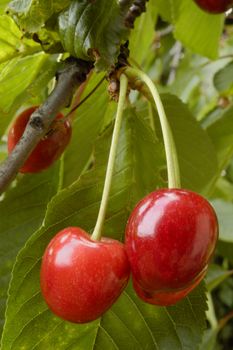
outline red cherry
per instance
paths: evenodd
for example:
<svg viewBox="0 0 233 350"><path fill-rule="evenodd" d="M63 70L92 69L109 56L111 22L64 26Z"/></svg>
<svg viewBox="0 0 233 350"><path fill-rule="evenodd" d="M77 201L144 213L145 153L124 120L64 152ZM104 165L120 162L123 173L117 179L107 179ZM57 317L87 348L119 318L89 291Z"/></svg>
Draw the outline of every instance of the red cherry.
<svg viewBox="0 0 233 350"><path fill-rule="evenodd" d="M120 295L127 284L129 277L130 269L124 245L118 241L108 238L102 238L101 241L93 241L85 231L77 227L69 227L59 232L52 240L48 246L43 257L41 272L41 287L42 293L46 302L52 311L57 315L66 320L77 323L84 323L92 321L98 318L107 311Z"/></svg>
<svg viewBox="0 0 233 350"><path fill-rule="evenodd" d="M59 158L67 146L70 140L72 132L71 123L67 120L63 120L64 117L63 114L59 113L52 124L50 130L38 144L32 152L20 170L21 173L34 173L39 172L47 168L55 161ZM38 107L34 106L22 112L16 119L9 131L8 138L8 152L10 153L14 148L20 139L25 129L31 115Z"/></svg>
<svg viewBox="0 0 233 350"><path fill-rule="evenodd" d="M185 296L201 281L205 274L211 257L212 257L218 236L218 225L216 215L213 209L206 199L195 193L190 191L179 189L163 189L151 193L138 203L131 215L126 228L126 248L130 263L135 287L136 291L141 298L153 304L164 305L173 304Z"/></svg>
<svg viewBox="0 0 233 350"><path fill-rule="evenodd" d="M226 12L229 8L233 6L233 0L194 0L199 7L205 11L211 13L215 14L222 13Z"/></svg>

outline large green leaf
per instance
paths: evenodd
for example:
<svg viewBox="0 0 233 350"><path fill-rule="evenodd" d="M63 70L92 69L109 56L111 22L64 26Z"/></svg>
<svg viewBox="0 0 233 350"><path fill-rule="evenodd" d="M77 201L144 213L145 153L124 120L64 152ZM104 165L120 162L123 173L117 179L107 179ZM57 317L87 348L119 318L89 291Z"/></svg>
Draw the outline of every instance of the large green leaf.
<svg viewBox="0 0 233 350"><path fill-rule="evenodd" d="M37 32L53 14L59 12L65 8L70 4L71 0L62 0L64 1L56 0L12 0L8 7L8 11L10 11L12 16L16 19L22 29L26 31L33 32Z"/></svg>
<svg viewBox="0 0 233 350"><path fill-rule="evenodd" d="M165 109L172 131L177 150L180 169L182 186L185 188L204 193L207 186L214 176L217 170L217 164L216 153L212 143L207 133L203 130L198 122L194 118L186 105L181 102L178 98L172 95L167 94L162 96L162 98ZM157 129L161 129L157 117L156 121Z"/></svg>
<svg viewBox="0 0 233 350"><path fill-rule="evenodd" d="M89 0L84 0L82 1L72 1L70 7L59 15L59 28L61 39L64 49L74 56L86 60L96 60L96 65L99 70L103 70L110 69L112 65L116 62L122 40L127 38L129 32L124 25L124 17L130 5L125 6L123 10L119 3L114 0L98 0L90 2Z"/></svg>
<svg viewBox="0 0 233 350"><path fill-rule="evenodd" d="M18 256L14 270L10 288L7 312L7 317L2 344L2 350L13 350L66 349L117 349L124 350L127 343L127 349L185 349L196 350L196 346L200 342L204 324L206 303L203 288L199 287L187 298L173 307L165 308L154 307L140 301L129 286L115 305L101 319L86 325L76 325L60 320L49 311L40 294L39 277L41 257L47 244L57 231L65 227L72 225L80 226L90 232L94 227L100 202L112 128L108 128L99 139L96 145L94 168L85 174L71 186L60 193L50 202L44 224L40 230L30 239ZM161 143L155 140L151 131L142 118L138 116L135 110L127 109L124 116L124 120L121 132L110 198L104 230L107 236L122 239L127 218L130 210L141 197L163 183L160 177L160 173L164 166L164 161Z"/></svg>
<svg viewBox="0 0 233 350"><path fill-rule="evenodd" d="M7 291L11 270L18 251L22 248L26 241L40 226L43 221L47 205L53 195L56 193L58 184L58 175L57 177L59 163L57 164L49 170L37 175L29 175L21 176L17 181L16 185L6 193L4 198L0 203L0 282L0 332L1 332L3 324L6 299L7 295Z"/></svg>

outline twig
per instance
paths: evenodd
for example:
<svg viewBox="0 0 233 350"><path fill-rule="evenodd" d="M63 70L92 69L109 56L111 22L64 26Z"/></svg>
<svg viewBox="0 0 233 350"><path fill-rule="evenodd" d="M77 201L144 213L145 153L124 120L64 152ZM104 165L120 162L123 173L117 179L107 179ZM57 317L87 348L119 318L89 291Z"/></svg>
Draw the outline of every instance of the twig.
<svg viewBox="0 0 233 350"><path fill-rule="evenodd" d="M64 65L57 75L57 83L54 89L46 101L32 114L25 130L21 138L6 160L0 165L0 193L4 192L8 185L13 181L21 167L40 140L47 132L57 113L63 108L68 105L77 87L79 87L85 80L92 67L91 63L81 60L69 59L64 64Z"/></svg>

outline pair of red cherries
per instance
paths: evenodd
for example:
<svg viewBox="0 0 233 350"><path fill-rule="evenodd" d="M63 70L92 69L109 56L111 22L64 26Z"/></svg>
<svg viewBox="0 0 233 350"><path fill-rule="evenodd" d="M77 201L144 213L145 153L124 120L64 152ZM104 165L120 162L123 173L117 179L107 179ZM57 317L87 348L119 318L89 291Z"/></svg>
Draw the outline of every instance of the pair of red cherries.
<svg viewBox="0 0 233 350"><path fill-rule="evenodd" d="M139 202L131 214L125 232L125 244L109 238L103 238L99 241L95 241L83 229L76 227L68 227L58 233L49 244L43 256L41 271L41 288L45 301L53 312L60 317L66 320L77 323L84 323L92 321L98 318L106 312L118 298L128 283L131 271L135 291L142 300L151 304L163 306L174 304L185 297L189 292L195 288L205 275L210 260L213 254L218 236L218 225L215 212L207 200L193 192L181 189L162 189L151 193ZM21 169L22 172L37 172L46 168L61 155L68 143L71 135L71 128L69 123L60 113L55 119L51 130L37 146ZM22 113L16 120L9 132L8 143L9 152L13 149L20 138L32 113L37 107L33 107Z"/></svg>
<svg viewBox="0 0 233 350"><path fill-rule="evenodd" d="M131 272L135 291L142 300L151 304L163 306L174 304L185 297L189 292L195 288L205 275L210 259L213 254L218 235L218 224L214 210L204 198L193 192L180 189L163 189L151 193L138 203L130 216L125 233L126 240L125 245L115 240L108 238L103 238L99 241L94 241L83 229L76 227L68 227L58 233L52 240L48 246L43 257L41 272L41 289L45 300L52 311L65 320L78 323L84 323L92 321L98 318L106 312L118 298L126 286Z"/></svg>

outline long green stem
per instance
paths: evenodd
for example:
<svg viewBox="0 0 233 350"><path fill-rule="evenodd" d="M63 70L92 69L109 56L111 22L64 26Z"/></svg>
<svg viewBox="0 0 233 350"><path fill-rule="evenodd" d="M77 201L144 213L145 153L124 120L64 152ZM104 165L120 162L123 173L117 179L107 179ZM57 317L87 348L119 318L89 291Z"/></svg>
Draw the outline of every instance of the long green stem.
<svg viewBox="0 0 233 350"><path fill-rule="evenodd" d="M140 70L136 68L127 67L123 72L131 79L140 79L146 84L150 91L153 97L158 113L162 130L166 155L168 176L168 184L169 188L181 188L180 178L180 174L177 153L176 148L170 126L168 121L166 115L159 93L153 82L145 73Z"/></svg>
<svg viewBox="0 0 233 350"><path fill-rule="evenodd" d="M106 212L109 196L112 180L117 149L121 126L124 106L127 94L128 80L126 76L123 73L120 78L120 93L118 107L115 122L112 139L109 155L108 163L107 167L103 193L96 225L93 232L92 237L93 240L100 240L101 238Z"/></svg>

